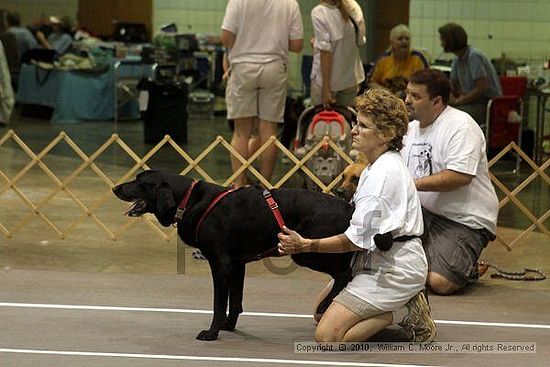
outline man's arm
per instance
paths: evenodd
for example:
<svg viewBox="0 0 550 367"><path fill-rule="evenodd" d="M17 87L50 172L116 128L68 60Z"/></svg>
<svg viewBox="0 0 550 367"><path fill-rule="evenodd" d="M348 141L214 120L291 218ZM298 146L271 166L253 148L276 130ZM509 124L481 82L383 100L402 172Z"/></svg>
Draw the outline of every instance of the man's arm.
<svg viewBox="0 0 550 367"><path fill-rule="evenodd" d="M53 48L46 38L44 33L41 31L37 31L36 34L36 38L38 42L43 48L48 49L53 49Z"/></svg>
<svg viewBox="0 0 550 367"><path fill-rule="evenodd" d="M303 46L303 39L297 39L293 40L289 40L289 51L296 53L298 53L302 52Z"/></svg>
<svg viewBox="0 0 550 367"><path fill-rule="evenodd" d="M474 176L462 173L447 169L429 176L419 178L415 180L416 189L419 191L423 191L446 192L455 190L467 185L470 183Z"/></svg>
<svg viewBox="0 0 550 367"><path fill-rule="evenodd" d="M224 29L223 31L222 29L221 40L223 45L227 48L232 48L235 42L236 38L235 34L229 31Z"/></svg>
<svg viewBox="0 0 550 367"><path fill-rule="evenodd" d="M451 100L453 103L455 99L458 98L461 93L460 85L458 81L459 80L453 79L451 81Z"/></svg>
<svg viewBox="0 0 550 367"><path fill-rule="evenodd" d="M474 81L475 86L472 90L466 93L462 94L453 101L455 105L465 104L477 101L484 96L486 92L489 87L489 79L486 77L480 77Z"/></svg>

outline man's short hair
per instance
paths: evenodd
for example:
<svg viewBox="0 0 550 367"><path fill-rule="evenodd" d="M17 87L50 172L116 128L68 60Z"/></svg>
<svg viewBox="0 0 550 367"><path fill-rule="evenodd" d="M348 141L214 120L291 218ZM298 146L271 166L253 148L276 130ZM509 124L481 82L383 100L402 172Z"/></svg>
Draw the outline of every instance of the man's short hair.
<svg viewBox="0 0 550 367"><path fill-rule="evenodd" d="M8 26L14 26L19 27L20 25L20 16L18 13L14 12L8 12L6 16L6 19Z"/></svg>
<svg viewBox="0 0 550 367"><path fill-rule="evenodd" d="M458 24L454 23L447 23L438 29L440 37L443 42L444 52L455 52L463 49L468 46L468 37L466 32L463 27Z"/></svg>
<svg viewBox="0 0 550 367"><path fill-rule="evenodd" d="M451 85L448 77L442 72L438 70L432 69L423 69L418 71L411 75L409 82L413 84L425 85L430 99L432 99L440 95L444 104L447 105L449 101L451 89Z"/></svg>

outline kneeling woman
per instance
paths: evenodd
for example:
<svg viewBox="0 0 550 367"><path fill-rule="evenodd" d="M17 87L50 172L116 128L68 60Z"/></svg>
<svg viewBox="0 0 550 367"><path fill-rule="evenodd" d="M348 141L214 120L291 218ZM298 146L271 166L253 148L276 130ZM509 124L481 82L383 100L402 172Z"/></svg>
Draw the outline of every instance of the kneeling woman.
<svg viewBox="0 0 550 367"><path fill-rule="evenodd" d="M412 332L412 341L427 342L434 340L436 330L427 301L423 292L428 270L426 257L419 237L423 231L423 223L421 207L413 181L399 153L408 123L408 114L404 103L388 91L378 89L368 91L355 99L358 115L357 122L352 130L352 147L365 155L370 163L361 175L357 190L352 200L356 207L349 227L343 234L322 239L308 239L287 228L279 236L279 251L282 255L303 252L356 252L352 262L353 279L335 299L320 320L316 330L316 340L325 342L342 341L364 341L389 325L398 324Z"/></svg>

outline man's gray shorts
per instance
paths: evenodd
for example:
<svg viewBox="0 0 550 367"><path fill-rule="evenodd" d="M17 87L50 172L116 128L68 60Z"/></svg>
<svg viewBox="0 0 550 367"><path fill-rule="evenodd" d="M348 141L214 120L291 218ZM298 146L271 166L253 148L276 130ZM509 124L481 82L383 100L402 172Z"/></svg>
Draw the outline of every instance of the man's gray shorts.
<svg viewBox="0 0 550 367"><path fill-rule="evenodd" d="M460 286L464 286L472 277L474 273L475 267L483 249L485 248L489 241L494 239L494 235L490 232L484 229L473 229L466 226L430 212L423 208L424 228L424 233L422 240L428 261L429 271L440 274L447 279Z"/></svg>

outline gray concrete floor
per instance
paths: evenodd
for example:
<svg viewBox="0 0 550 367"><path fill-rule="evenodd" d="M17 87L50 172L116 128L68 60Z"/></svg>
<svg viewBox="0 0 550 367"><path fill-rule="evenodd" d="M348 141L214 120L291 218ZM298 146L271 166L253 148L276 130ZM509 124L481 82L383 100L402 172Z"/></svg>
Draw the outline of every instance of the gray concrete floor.
<svg viewBox="0 0 550 367"><path fill-rule="evenodd" d="M304 269L294 269L287 275L280 275L258 262L247 265L245 311L234 333L222 332L217 342L202 342L195 340L196 333L209 325L212 300L211 278L207 264L192 258L191 249L176 245L173 229L158 229L169 237L164 241L145 219L138 219L127 231L117 232L128 220L122 215L126 205L109 196L96 210L98 218L117 234L116 242L98 225L86 217L68 237L62 240L39 218L33 218L11 238L0 237L0 366L150 366L317 365L395 366L400 365L468 366L545 366L550 355L549 282L518 282L490 278L490 272L459 295L448 297L430 296L433 312L438 324L437 341L473 343L511 341L537 343L537 354L447 354L443 353L403 354L391 352L372 354L294 354L293 342L313 340L314 325L309 316L313 300L328 278ZM108 121L54 126L47 121L16 117L9 127L0 128L0 138L12 128L35 153L41 150L61 131L66 131L85 153L91 154L114 133L118 133L141 157L150 147L142 144L142 122L126 121L115 125ZM549 238L534 231L509 251L494 242L484 251L483 258L508 270L520 270L527 265L550 273ZM186 150L195 158L219 133L229 139L230 134L224 119L192 117L189 122L190 139ZM0 179L0 223L12 229L30 211L18 195ZM87 168L68 188L88 206L109 192L109 186L98 182L96 174ZM82 213L67 194L59 193L43 210L59 228L65 228ZM34 202L38 202L56 186L35 166L17 185ZM43 160L60 179L69 175L80 163L70 149L62 145ZM11 140L0 147L0 170L11 178L30 161ZM519 198L538 216L550 208L549 186L538 179ZM525 216L507 205L499 217L499 234L510 242L527 224ZM124 174L132 162L120 151L113 149L105 153L97 164L113 181ZM226 178L229 172L227 154L222 150L218 150L204 162L204 168L217 179ZM152 167L180 171L186 163L166 149L150 161ZM509 187L513 187L529 174L526 168L519 177L505 173L509 163L503 162L495 172ZM276 265L284 267L289 264L287 259L277 259ZM276 170L278 176L286 170L281 163ZM276 313L264 315L253 314L259 312Z"/></svg>

